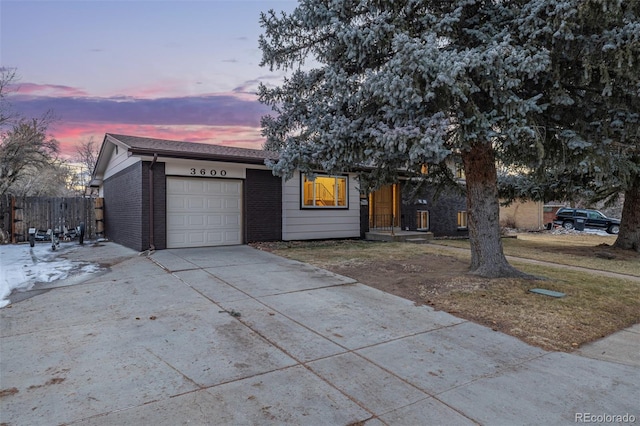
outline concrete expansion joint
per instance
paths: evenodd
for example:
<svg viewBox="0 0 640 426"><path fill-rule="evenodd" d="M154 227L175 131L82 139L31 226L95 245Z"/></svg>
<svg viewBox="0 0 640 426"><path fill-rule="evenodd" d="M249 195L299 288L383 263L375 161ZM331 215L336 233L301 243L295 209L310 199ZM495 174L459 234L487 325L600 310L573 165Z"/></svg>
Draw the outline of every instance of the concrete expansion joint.
<svg viewBox="0 0 640 426"><path fill-rule="evenodd" d="M166 365L180 375L186 380L194 385L198 387L201 387L197 382L186 375L176 367L154 352L149 348L145 348L145 350L158 360ZM149 403L154 401L150 401L146 403Z"/></svg>
<svg viewBox="0 0 640 426"><path fill-rule="evenodd" d="M301 363L299 364L312 374L331 387L340 393L352 402L357 405L362 409L370 414L372 419L377 417L375 413L365 405L348 393L344 391L329 380L324 378L324 377L316 372L306 363Z"/></svg>
<svg viewBox="0 0 640 426"><path fill-rule="evenodd" d="M433 399L446 406L479 426L481 423L471 418L466 414L455 407L438 398L437 395L458 387L456 386L441 392L433 394L408 380L398 375L384 366L376 362L357 352L362 349L369 347L373 347L387 342L384 342L348 351L348 352L370 363L386 373L394 377L400 381L422 393L426 396L421 399L402 406L392 408L386 412L378 414L377 417L374 413L374 418L381 417L387 414L419 403L426 400ZM437 328L439 329L448 328L449 326ZM419 335L424 333L415 333ZM366 410L366 406L362 408Z"/></svg>
<svg viewBox="0 0 640 426"><path fill-rule="evenodd" d="M158 261L152 257L150 256L146 256L146 258L150 260L153 263L168 273L173 273L168 268L163 265Z"/></svg>
<svg viewBox="0 0 640 426"><path fill-rule="evenodd" d="M188 268L171 270L164 268L162 269L165 269L172 274L180 272L184 272L200 270L203 269L200 267L196 267L192 268Z"/></svg>
<svg viewBox="0 0 640 426"><path fill-rule="evenodd" d="M373 419L378 417L369 408L325 378L314 371L307 363L337 356L335 354L324 357L320 357L307 362L300 359L281 345L275 340L271 339L255 328L251 326L248 322L241 317L241 313L231 309L223 309L218 313L228 313L235 318L244 326L263 339L275 347L296 362L296 364L304 368L316 377L343 395L371 415L368 420ZM350 350L337 342L335 342L312 329L285 315L260 301L259 299L249 296L249 298L271 311L278 314L303 327L309 331L332 342L346 350L338 354L352 353L359 356L354 350ZM281 371L291 368L292 366L285 367L243 378L217 384L208 388L216 387L231 382L253 378L270 373L274 371ZM207 296L202 295L213 303L219 306L224 307ZM198 290L194 289L196 292L200 293Z"/></svg>
<svg viewBox="0 0 640 426"><path fill-rule="evenodd" d="M501 376L506 371L515 369L533 361L544 357L555 352L544 352L544 353L526 358L520 361L509 364L506 364L497 369L496 371L479 376L473 379L458 384L449 388L443 390L432 395L437 399L437 396L451 391L455 389L467 386L470 384L489 378L493 378ZM440 401L444 404L447 404L443 401Z"/></svg>

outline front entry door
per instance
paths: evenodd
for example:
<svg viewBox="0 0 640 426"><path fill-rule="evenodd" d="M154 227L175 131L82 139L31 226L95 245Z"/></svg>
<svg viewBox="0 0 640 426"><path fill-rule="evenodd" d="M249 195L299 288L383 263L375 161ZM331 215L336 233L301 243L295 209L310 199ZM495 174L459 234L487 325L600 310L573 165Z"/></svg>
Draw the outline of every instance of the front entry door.
<svg viewBox="0 0 640 426"><path fill-rule="evenodd" d="M370 224L370 228L389 228L392 226L399 226L400 213L399 209L400 205L399 200L399 184L393 184L385 186L374 192L370 196L370 215L369 220Z"/></svg>

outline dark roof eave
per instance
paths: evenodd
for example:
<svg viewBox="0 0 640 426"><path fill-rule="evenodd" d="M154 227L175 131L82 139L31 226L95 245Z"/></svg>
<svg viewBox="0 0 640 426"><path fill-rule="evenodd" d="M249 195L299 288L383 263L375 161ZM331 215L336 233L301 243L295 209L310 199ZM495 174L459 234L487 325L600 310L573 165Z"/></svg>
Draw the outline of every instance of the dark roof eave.
<svg viewBox="0 0 640 426"><path fill-rule="evenodd" d="M156 153L159 157L189 159L230 162L233 163L238 163L259 164L264 165L267 158L257 157L249 157L233 155L211 154L175 151L130 148L129 151L131 155L145 156L154 156ZM277 158L270 158L275 160Z"/></svg>

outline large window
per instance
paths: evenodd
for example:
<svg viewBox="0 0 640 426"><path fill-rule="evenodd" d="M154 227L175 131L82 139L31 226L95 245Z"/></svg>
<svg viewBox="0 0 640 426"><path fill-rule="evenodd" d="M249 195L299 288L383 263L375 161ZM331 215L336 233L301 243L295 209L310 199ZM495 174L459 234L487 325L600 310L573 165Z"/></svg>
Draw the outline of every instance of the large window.
<svg viewBox="0 0 640 426"><path fill-rule="evenodd" d="M317 175L314 180L310 180L306 175L303 175L302 182L302 208L347 208L347 186L348 182L346 176L337 176Z"/></svg>
<svg viewBox="0 0 640 426"><path fill-rule="evenodd" d="M457 216L457 225L459 229L466 229L468 228L467 217L467 211L458 211Z"/></svg>

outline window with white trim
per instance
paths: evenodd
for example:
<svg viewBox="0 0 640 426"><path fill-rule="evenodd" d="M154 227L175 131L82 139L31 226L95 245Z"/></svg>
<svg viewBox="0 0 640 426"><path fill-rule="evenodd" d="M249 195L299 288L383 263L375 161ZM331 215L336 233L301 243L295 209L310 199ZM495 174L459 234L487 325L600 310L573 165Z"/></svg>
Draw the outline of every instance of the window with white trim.
<svg viewBox="0 0 640 426"><path fill-rule="evenodd" d="M429 229L429 211L425 210L418 210L416 214L416 229L424 231Z"/></svg>
<svg viewBox="0 0 640 426"><path fill-rule="evenodd" d="M457 216L457 227L460 229L467 229L468 227L468 223L467 219L468 219L467 211L458 211Z"/></svg>
<svg viewBox="0 0 640 426"><path fill-rule="evenodd" d="M348 180L347 176L316 175L315 179L311 180L306 175L302 175L302 208L348 208L348 198L347 194Z"/></svg>

